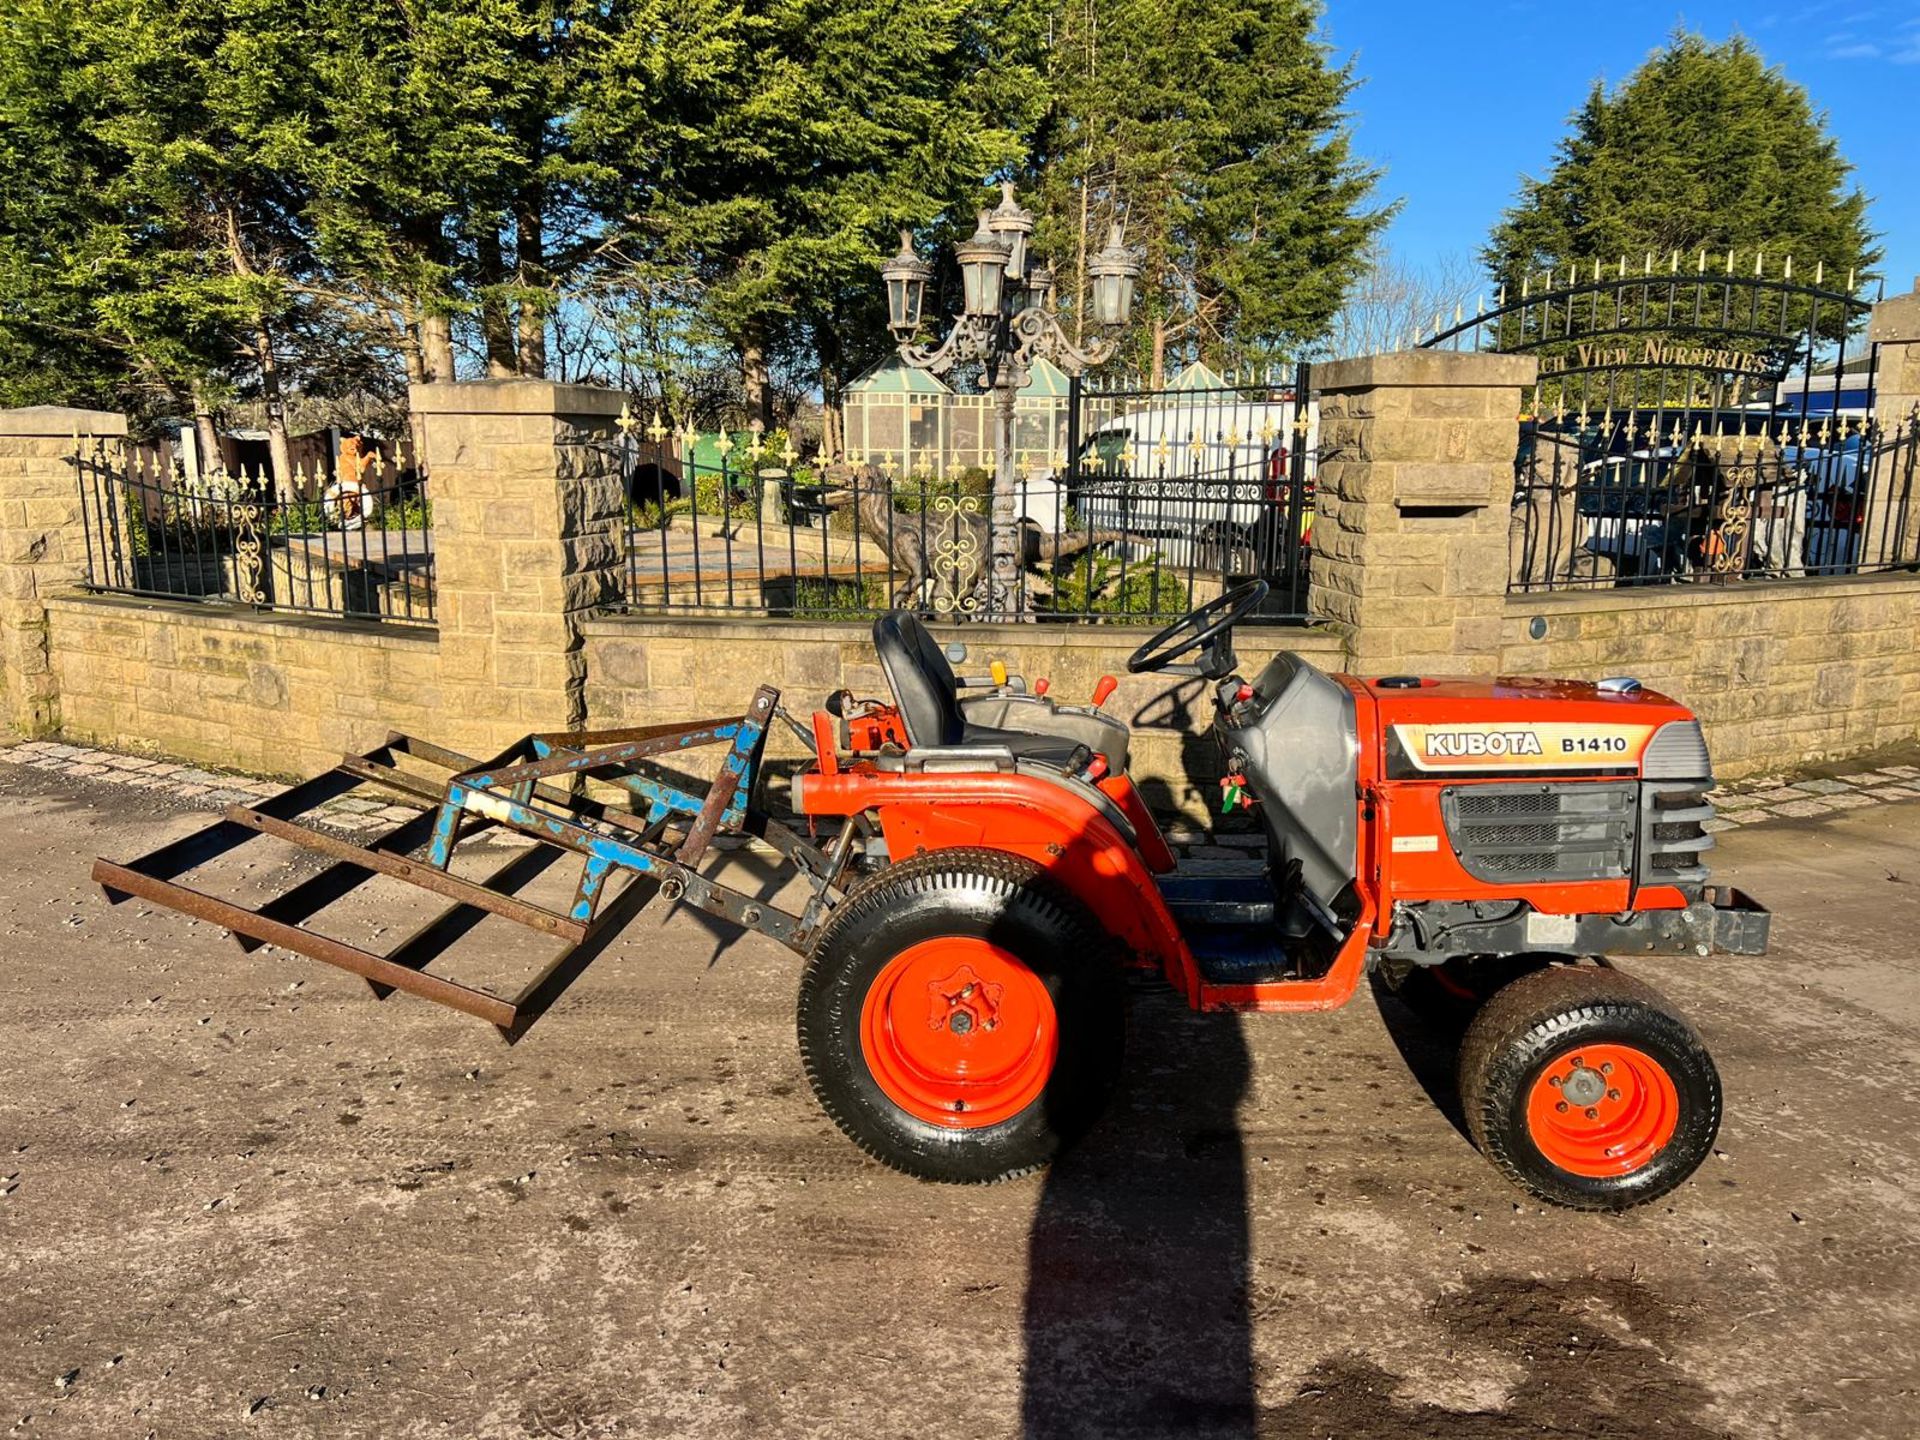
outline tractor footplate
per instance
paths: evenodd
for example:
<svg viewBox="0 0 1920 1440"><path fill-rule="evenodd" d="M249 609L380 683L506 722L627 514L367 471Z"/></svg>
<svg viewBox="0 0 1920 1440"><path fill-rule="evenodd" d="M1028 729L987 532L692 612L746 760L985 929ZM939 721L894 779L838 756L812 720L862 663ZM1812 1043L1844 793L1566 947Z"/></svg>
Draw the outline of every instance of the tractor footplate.
<svg viewBox="0 0 1920 1440"><path fill-rule="evenodd" d="M219 822L127 863L96 859L92 874L114 904L135 896L225 927L247 951L269 943L359 974L381 1000L398 989L473 1015L495 1025L510 1043L518 1039L637 914L657 896L695 906L798 948L807 940L808 921L719 883L697 869L718 834L748 832L764 837L811 878L836 871L827 856L749 807L761 751L779 692L763 686L742 718L616 731L527 736L487 762L396 733L385 744L255 805L231 807ZM562 942L545 965L511 997L429 973L426 968L487 917L501 917ZM305 923L378 875L454 902L382 954L322 934ZM217 897L179 879L265 835L325 858L326 867L255 908ZM306 817L319 807L368 784L434 805L363 846L316 828ZM456 848L495 828L515 831L538 843L513 853L473 879L452 872ZM570 904L558 909L520 898L520 891L562 860L577 857L581 866ZM654 759L706 745L725 746L715 779L703 787L655 767ZM587 779L622 788L633 798L633 814L580 794Z"/></svg>

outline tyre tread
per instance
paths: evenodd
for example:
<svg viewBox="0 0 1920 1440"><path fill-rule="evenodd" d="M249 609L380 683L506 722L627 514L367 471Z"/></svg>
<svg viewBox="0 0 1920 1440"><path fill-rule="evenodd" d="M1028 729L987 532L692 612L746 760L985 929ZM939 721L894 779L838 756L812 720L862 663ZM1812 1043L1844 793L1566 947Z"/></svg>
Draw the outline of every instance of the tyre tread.
<svg viewBox="0 0 1920 1440"><path fill-rule="evenodd" d="M1495 992L1470 1023L1461 1044L1458 1062L1458 1090L1471 1141L1511 1183L1565 1208L1609 1212L1658 1198L1685 1180L1691 1167L1655 1189L1583 1195L1570 1190L1546 1195L1508 1146L1506 1132L1495 1112L1500 1095L1517 1083L1541 1050L1553 1048L1553 1037L1593 1024L1657 1015L1674 1032L1669 1038L1712 1075L1712 1060L1696 1034L1661 992L1646 983L1606 966L1554 966L1526 974ZM1717 1082L1711 1088L1712 1106L1700 1119L1709 1147L1721 1120L1721 1098Z"/></svg>
<svg viewBox="0 0 1920 1440"><path fill-rule="evenodd" d="M928 852L894 864L859 883L834 912L813 943L800 980L798 1014L804 1018L815 991L827 983L826 962L839 935L875 912L896 906L903 898L937 895L955 880L985 884L1005 899L1020 893L1025 903L1051 915L1058 925L1079 932L1083 953L1102 963L1101 952L1114 949L1110 936L1082 903L1049 877L1037 862L1008 852L984 848L957 848ZM909 1169L865 1135L845 1107L815 1046L817 1038L803 1020L798 1026L800 1058L809 1086L835 1127L869 1157L897 1170L954 1184L991 1185L1018 1179L1045 1169L1047 1160L971 1174L931 1173ZM1117 958L1110 956L1117 973Z"/></svg>

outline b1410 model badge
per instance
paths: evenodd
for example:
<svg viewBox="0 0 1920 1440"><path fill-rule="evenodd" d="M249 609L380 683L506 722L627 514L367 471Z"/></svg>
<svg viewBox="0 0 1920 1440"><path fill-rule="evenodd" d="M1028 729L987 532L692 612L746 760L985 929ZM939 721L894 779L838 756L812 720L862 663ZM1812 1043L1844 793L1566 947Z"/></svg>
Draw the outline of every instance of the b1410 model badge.
<svg viewBox="0 0 1920 1440"><path fill-rule="evenodd" d="M1568 724L1543 723L1515 725L1483 724L1397 724L1390 728L1399 755L1419 772L1460 771L1604 770L1636 768L1654 727L1635 724Z"/></svg>

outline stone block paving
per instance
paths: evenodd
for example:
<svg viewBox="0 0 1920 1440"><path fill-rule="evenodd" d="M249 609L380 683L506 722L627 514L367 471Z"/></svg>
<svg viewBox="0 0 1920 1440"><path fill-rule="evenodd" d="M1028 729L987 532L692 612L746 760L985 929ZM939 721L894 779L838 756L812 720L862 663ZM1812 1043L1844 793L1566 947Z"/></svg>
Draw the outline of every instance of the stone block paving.
<svg viewBox="0 0 1920 1440"><path fill-rule="evenodd" d="M238 773L217 772L196 766L72 745L43 739L0 747L0 768L18 766L131 789L160 791L192 808L220 812L232 805L252 805L289 787L287 783ZM419 812L382 793L370 785L364 794L351 794L315 808L304 817L348 836L381 834Z"/></svg>
<svg viewBox="0 0 1920 1440"><path fill-rule="evenodd" d="M287 787L281 782L49 740L0 745L0 767L23 766L104 784L163 791L195 808L215 811L264 799ZM1718 814L1705 825L1712 832L1780 820L1813 818L1892 802L1920 800L1920 765L1894 765L1826 778L1758 777L1725 784L1711 794ZM373 836L413 817L423 807L370 786L316 808L307 816L347 836ZM1264 848L1258 833L1211 834L1178 822L1167 831L1168 842L1184 857L1213 854L1225 862ZM750 842L721 837L722 849ZM521 837L501 835L500 843L513 843Z"/></svg>

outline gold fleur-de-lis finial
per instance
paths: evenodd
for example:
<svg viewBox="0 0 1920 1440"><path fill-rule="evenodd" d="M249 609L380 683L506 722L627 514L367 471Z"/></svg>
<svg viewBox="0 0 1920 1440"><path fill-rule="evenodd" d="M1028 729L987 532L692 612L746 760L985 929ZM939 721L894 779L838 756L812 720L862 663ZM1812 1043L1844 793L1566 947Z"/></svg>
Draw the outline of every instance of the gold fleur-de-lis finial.
<svg viewBox="0 0 1920 1440"><path fill-rule="evenodd" d="M632 412L629 401L623 397L623 404L615 422L617 428L624 434L632 434L637 427L638 423Z"/></svg>
<svg viewBox="0 0 1920 1440"><path fill-rule="evenodd" d="M1133 468L1136 457L1136 453L1132 444L1128 443L1119 453L1117 457L1122 468L1129 471Z"/></svg>
<svg viewBox="0 0 1920 1440"><path fill-rule="evenodd" d="M897 469L893 453L888 451L884 454L881 468L882 472L890 481L894 476Z"/></svg>
<svg viewBox="0 0 1920 1440"><path fill-rule="evenodd" d="M723 429L720 433L715 448L724 458L736 447L729 431Z"/></svg>
<svg viewBox="0 0 1920 1440"><path fill-rule="evenodd" d="M1154 448L1155 457L1163 466L1170 457L1172 452L1168 439L1163 435L1159 439Z"/></svg>
<svg viewBox="0 0 1920 1440"><path fill-rule="evenodd" d="M790 435L786 440L780 453L780 458L787 467L791 468L799 456Z"/></svg>
<svg viewBox="0 0 1920 1440"><path fill-rule="evenodd" d="M1275 434L1273 423L1269 417L1263 424L1260 435L1263 448L1270 448Z"/></svg>
<svg viewBox="0 0 1920 1440"><path fill-rule="evenodd" d="M652 422L647 431L649 437L656 445L660 443L668 432L668 428L665 423L660 410L657 407Z"/></svg>
<svg viewBox="0 0 1920 1440"><path fill-rule="evenodd" d="M1236 427L1230 430L1226 438L1226 445L1231 450L1238 450L1242 437Z"/></svg>

